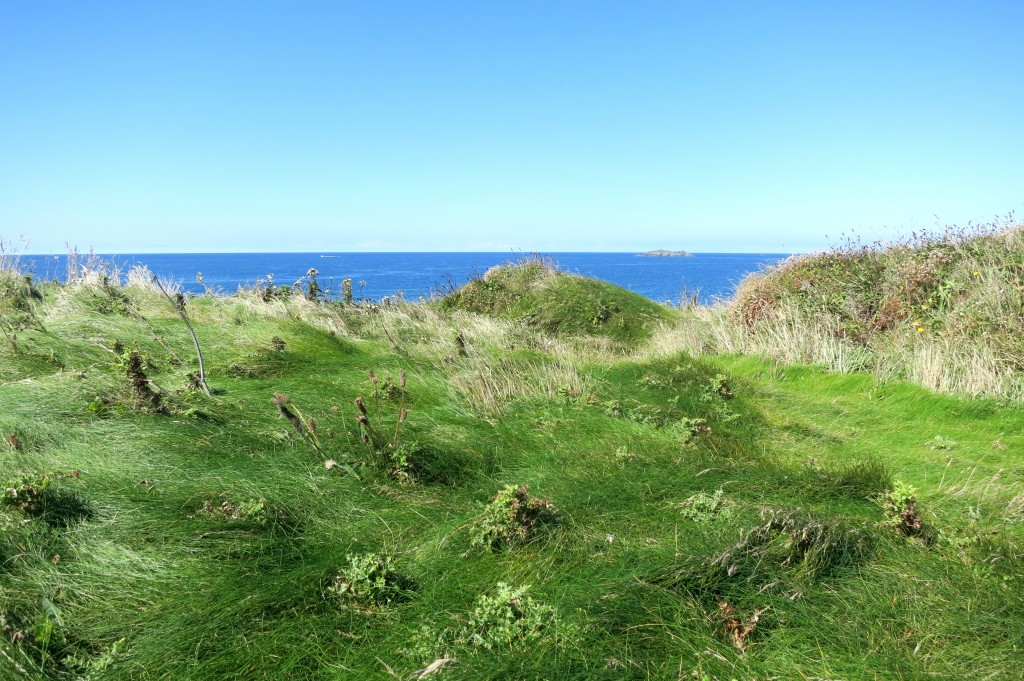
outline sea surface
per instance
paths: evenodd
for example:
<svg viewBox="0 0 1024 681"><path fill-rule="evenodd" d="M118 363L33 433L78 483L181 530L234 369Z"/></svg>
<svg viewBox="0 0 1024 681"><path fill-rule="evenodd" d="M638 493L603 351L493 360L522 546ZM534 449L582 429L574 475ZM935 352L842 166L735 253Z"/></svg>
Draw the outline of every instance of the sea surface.
<svg viewBox="0 0 1024 681"><path fill-rule="evenodd" d="M414 301L451 291L494 266L523 259L524 255L516 253L218 253L98 255L112 271L124 275L132 266L143 265L164 280L172 282L188 292L201 293L208 288L227 294L272 278L275 285L290 285L305 278L310 268L317 270L319 285L337 298L343 279L350 277L356 299L373 300L399 295ZM786 254L700 253L687 257L642 257L632 253L541 253L565 271L605 280L660 302L678 303L696 295L701 303L731 296L737 284L748 274L786 258ZM37 279L65 280L67 272L67 255L22 255L21 268L32 271Z"/></svg>

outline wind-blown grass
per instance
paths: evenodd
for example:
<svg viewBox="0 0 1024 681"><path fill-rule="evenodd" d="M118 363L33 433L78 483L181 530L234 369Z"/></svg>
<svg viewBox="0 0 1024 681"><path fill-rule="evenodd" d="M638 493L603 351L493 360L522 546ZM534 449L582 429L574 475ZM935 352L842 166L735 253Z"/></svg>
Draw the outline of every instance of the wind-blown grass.
<svg viewBox="0 0 1024 681"><path fill-rule="evenodd" d="M736 353L770 356L786 362L820 364L835 372L867 371L884 380L906 379L940 392L1007 398L1016 401L1024 400L1024 345L1020 340L1024 331L1024 227L1013 221L919 235L894 244L863 245L854 241L822 253L793 257L761 273L747 277L732 300L710 307L687 307L680 324L662 324L645 352L683 348L697 354Z"/></svg>
<svg viewBox="0 0 1024 681"><path fill-rule="evenodd" d="M1024 444L1021 411L1013 404L937 395L909 384L736 355L695 357L680 350L687 336L706 342L674 313L647 314L649 302L592 281L559 288L565 320L552 327L528 306L549 304L543 295L513 313L480 314L460 305L337 305L255 292L187 299L185 306L207 360L211 398L189 388L193 341L158 290L83 279L63 287L41 286L29 305L42 326L18 329L16 345L0 345L0 469L5 494L0 509L0 666L6 678L307 678L450 678L1015 678L1024 637L1022 483L1016 460ZM523 542L476 542L490 502L510 487L557 509L557 522L537 523ZM374 463L358 423L357 396L375 423L394 425L403 408L408 418L385 438L408 459L412 476L394 476ZM907 536L886 519L885 494L899 483L912 488L929 539ZM129 380L124 352L138 352L147 381L162 396L163 412L141 408ZM596 298L616 301L627 336L588 315ZM299 427L269 400L287 395ZM728 324L719 312L693 310L706 324ZM45 476L45 505L20 506L37 491ZM339 584L358 584L359 597L343 596Z"/></svg>

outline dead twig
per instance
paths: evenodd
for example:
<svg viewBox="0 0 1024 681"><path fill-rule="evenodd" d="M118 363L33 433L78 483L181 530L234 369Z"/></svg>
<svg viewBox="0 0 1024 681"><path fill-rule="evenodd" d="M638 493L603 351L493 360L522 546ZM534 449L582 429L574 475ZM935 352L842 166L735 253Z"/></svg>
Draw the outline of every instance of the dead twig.
<svg viewBox="0 0 1024 681"><path fill-rule="evenodd" d="M162 285L157 275L153 274L152 280L167 299L178 314L185 324L193 340L198 359L199 367L199 384L206 396L210 397L211 393L207 384L205 374L204 363L199 343L196 335L182 308L174 301Z"/></svg>

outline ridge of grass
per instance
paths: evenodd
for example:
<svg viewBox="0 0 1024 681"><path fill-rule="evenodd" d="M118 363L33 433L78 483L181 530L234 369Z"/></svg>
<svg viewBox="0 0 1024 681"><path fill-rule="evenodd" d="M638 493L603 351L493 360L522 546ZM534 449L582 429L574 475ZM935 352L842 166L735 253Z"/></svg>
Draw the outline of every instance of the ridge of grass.
<svg viewBox="0 0 1024 681"><path fill-rule="evenodd" d="M184 304L206 356L211 397L194 390L192 343L174 308L140 276L124 287L86 274L64 287L40 286L28 309L42 324L19 327L15 344L0 345L0 677L64 679L384 678L507 679L1017 678L1024 635L1024 494L1020 464L1024 415L1015 403L937 395L910 384L733 354L695 357L670 346L648 323L686 324L623 298L626 335L590 321L591 303L624 294L603 283L514 269L491 277L543 292L481 315L464 297L434 305L322 303L289 293L252 291L187 299ZM163 397L158 411L139 398L124 352L137 352L145 381ZM893 515L898 495L909 495L922 530L909 535ZM544 309L553 290L562 297L563 324L553 327L526 313Z"/></svg>
<svg viewBox="0 0 1024 681"><path fill-rule="evenodd" d="M773 267L745 278L732 299L716 308L689 308L684 323L662 329L663 343L686 347L697 353L735 352L767 355L788 362L822 364L837 372L868 371L883 380L900 379L917 383L939 392L1024 400L1024 343L1024 225L1012 218L990 224L948 228L942 232L915 234L891 244L864 244L854 239L820 253L794 256Z"/></svg>
<svg viewBox="0 0 1024 681"><path fill-rule="evenodd" d="M492 269L441 299L441 308L447 311L460 310L487 314L507 319L520 320L531 326L552 334L597 336L632 345L645 341L658 323L674 319L673 311L644 297L612 284L560 271L551 261L535 256Z"/></svg>

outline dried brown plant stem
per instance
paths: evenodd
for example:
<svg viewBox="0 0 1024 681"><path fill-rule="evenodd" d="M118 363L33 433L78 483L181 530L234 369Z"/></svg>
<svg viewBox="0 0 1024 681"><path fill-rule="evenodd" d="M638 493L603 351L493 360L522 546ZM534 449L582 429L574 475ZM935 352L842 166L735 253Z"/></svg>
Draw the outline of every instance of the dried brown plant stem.
<svg viewBox="0 0 1024 681"><path fill-rule="evenodd" d="M206 381L204 363L199 343L195 333L183 310L174 301L162 285L157 275L153 274L152 280L156 285L178 314L185 324L193 340L198 359L199 367L199 383L206 396L210 398L211 394Z"/></svg>

